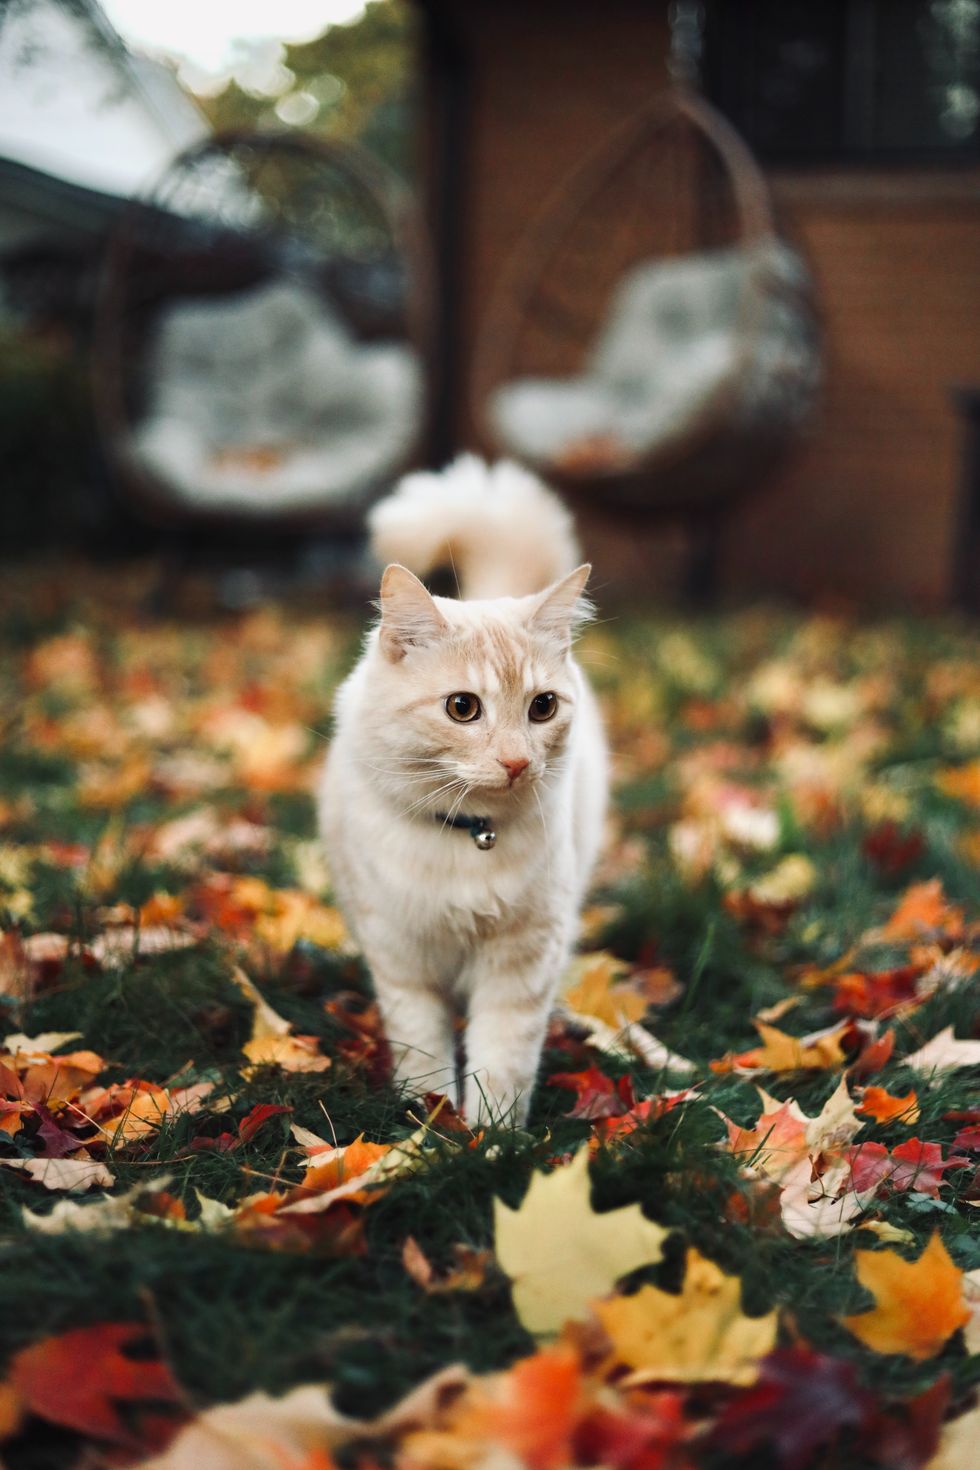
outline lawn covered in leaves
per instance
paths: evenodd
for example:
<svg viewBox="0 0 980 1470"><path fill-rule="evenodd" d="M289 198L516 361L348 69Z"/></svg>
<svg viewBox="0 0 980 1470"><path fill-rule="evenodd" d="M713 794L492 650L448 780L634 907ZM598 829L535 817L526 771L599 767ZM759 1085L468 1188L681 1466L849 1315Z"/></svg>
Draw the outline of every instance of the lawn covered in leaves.
<svg viewBox="0 0 980 1470"><path fill-rule="evenodd" d="M360 622L294 605L219 615L206 603L172 621L149 615L140 574L10 574L0 597L0 1449L7 1470L146 1463L167 1470L329 1470L329 1466L499 1470L871 1467L967 1470L980 1429L980 881L980 639L966 626L749 610L708 619L622 618L588 633L581 654L604 700L616 764L616 814L576 963L553 1021L529 1128L471 1132L444 1098L402 1098L392 1088L368 979L333 904L310 795L328 735L330 693L356 656Z"/></svg>

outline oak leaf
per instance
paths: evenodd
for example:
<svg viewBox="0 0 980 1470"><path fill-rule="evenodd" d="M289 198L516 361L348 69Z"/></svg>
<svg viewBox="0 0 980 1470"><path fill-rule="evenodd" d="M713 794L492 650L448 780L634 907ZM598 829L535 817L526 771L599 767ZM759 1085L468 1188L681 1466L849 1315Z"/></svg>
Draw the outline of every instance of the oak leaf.
<svg viewBox="0 0 980 1470"><path fill-rule="evenodd" d="M717 1265L689 1248L682 1292L677 1296L646 1284L631 1296L617 1296L595 1303L595 1310L611 1342L616 1358L633 1370L627 1382L655 1381L751 1383L756 1379L759 1360L774 1349L777 1330L777 1313L750 1319L741 1310L741 1279L724 1274Z"/></svg>
<svg viewBox="0 0 980 1470"><path fill-rule="evenodd" d="M555 1334L567 1320L585 1316L591 1301L610 1292L619 1278L638 1267L660 1261L667 1230L646 1219L637 1203L602 1213L595 1212L591 1206L587 1151L581 1150L570 1163L547 1174L535 1172L522 1204L514 1210L497 1200L494 1205L495 1245L498 1262L512 1281L515 1311L528 1331L538 1335Z"/></svg>
<svg viewBox="0 0 980 1470"><path fill-rule="evenodd" d="M953 1264L938 1234L934 1233L920 1257L909 1262L893 1250L855 1252L857 1279L874 1296L876 1304L871 1310L842 1318L843 1325L871 1349L882 1354L903 1354L921 1361L935 1356L954 1332L969 1321L970 1313L963 1300L963 1273Z"/></svg>

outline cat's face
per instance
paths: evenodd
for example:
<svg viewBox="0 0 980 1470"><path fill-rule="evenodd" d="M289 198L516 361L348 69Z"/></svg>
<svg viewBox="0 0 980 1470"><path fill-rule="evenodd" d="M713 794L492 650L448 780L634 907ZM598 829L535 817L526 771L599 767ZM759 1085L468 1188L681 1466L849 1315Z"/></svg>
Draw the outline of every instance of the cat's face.
<svg viewBox="0 0 980 1470"><path fill-rule="evenodd" d="M460 603L431 596L409 572L389 567L382 585L382 621L369 667L364 760L378 782L408 810L475 813L504 811L519 802L535 803L536 789L560 765L575 714L576 681L570 657L571 635L589 568L583 568L535 597Z"/></svg>

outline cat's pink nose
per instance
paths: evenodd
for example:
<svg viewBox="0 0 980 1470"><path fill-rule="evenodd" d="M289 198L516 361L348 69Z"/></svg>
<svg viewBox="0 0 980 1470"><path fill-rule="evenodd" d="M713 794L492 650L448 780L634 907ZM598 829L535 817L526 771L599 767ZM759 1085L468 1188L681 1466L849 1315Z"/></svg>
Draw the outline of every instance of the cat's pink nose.
<svg viewBox="0 0 980 1470"><path fill-rule="evenodd" d="M506 769L510 782L513 783L529 765L528 759L520 759L512 760L500 758L499 763Z"/></svg>

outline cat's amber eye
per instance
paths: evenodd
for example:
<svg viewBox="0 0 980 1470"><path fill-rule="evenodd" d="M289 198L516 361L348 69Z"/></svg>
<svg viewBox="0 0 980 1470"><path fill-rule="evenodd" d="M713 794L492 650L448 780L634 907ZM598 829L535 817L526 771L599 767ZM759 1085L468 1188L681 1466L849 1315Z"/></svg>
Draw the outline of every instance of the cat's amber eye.
<svg viewBox="0 0 980 1470"><path fill-rule="evenodd" d="M537 695L531 701L528 712L530 720L537 722L546 722L555 716L558 704L557 696L552 692L546 692Z"/></svg>
<svg viewBox="0 0 980 1470"><path fill-rule="evenodd" d="M457 692L447 698L445 707L450 718L457 722L466 723L474 721L480 716L482 708L479 698L474 694L467 692Z"/></svg>

